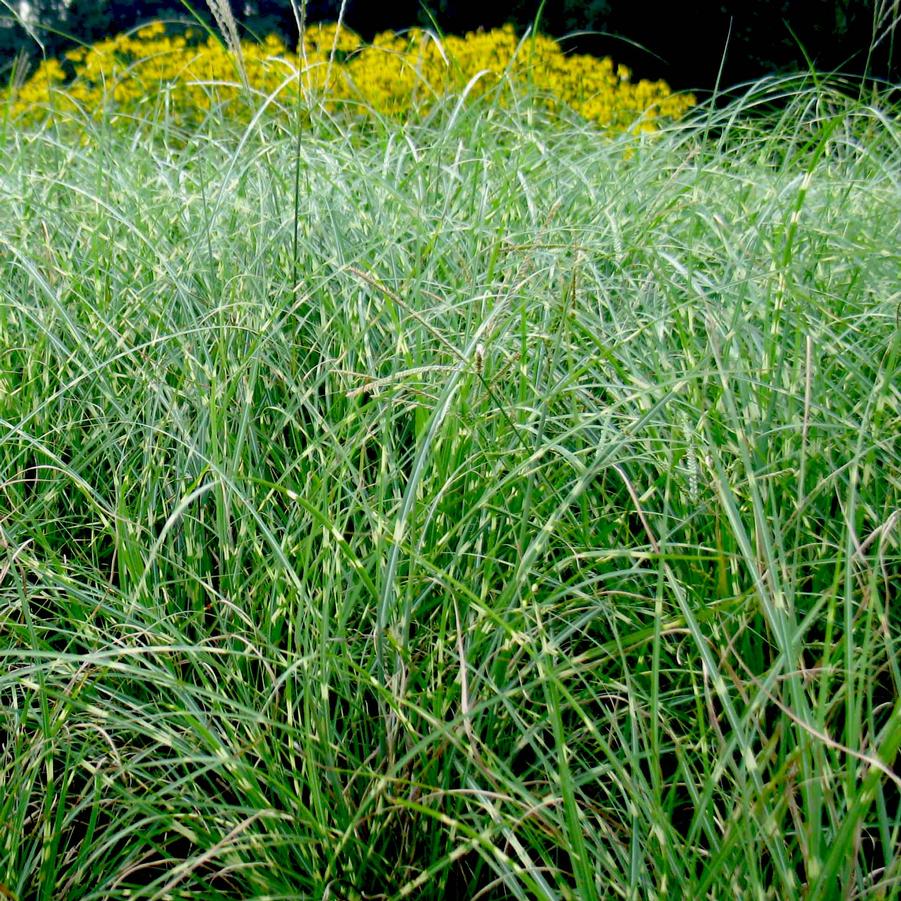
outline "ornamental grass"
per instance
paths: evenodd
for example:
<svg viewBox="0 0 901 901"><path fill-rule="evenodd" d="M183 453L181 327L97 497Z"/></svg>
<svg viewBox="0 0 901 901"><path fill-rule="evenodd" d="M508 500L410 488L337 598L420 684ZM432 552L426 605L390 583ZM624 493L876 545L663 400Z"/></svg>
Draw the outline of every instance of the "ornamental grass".
<svg viewBox="0 0 901 901"><path fill-rule="evenodd" d="M623 133L604 141L584 119L551 125L514 109L461 105L459 115L377 125L326 114L297 141L293 120L236 124L215 111L184 141L168 142L165 119L132 128L86 119L84 143L51 118L35 127L0 129L0 894L7 899L505 899L895 898L901 873L898 750L901 745L898 359L901 134L896 108L883 101L851 102L822 88L777 81L647 138Z"/></svg>
<svg viewBox="0 0 901 901"><path fill-rule="evenodd" d="M713 103L670 125L637 102L610 134L530 82L546 41L508 39L494 75L477 78L491 38L383 37L362 50L350 33L311 28L297 57L273 40L240 48L246 82L222 48L150 26L133 57L92 47L41 68L0 117L0 898L21 901L532 899L891 899L901 883L901 496L899 291L901 115L890 94L855 100L821 80L768 79L719 110ZM408 46L445 55L446 97ZM359 75L366 58L390 60L410 83Z"/></svg>

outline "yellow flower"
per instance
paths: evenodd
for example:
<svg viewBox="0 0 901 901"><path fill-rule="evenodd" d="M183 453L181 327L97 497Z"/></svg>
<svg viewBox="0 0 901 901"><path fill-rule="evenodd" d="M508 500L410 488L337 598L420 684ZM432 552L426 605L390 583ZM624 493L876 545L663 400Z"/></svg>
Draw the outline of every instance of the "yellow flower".
<svg viewBox="0 0 901 901"><path fill-rule="evenodd" d="M557 42L541 34L519 40L511 27L440 39L418 28L401 35L385 31L366 44L348 28L318 24L307 27L299 52L290 52L278 36L270 35L259 43L243 42L241 49L252 98L275 92L292 69L302 72L302 88L308 96L317 94L328 109L401 118L427 111L447 96L458 95L466 88L470 102L494 90L494 101L504 106L516 92L528 92L550 116L571 109L605 130L655 131L661 122L679 119L696 102L691 95L673 95L664 81L632 83L630 70L607 59L565 54ZM236 119L245 120L256 109L239 86L234 60L223 43L211 37L200 43L192 30L170 36L161 22L154 22L131 34L123 34L65 53L75 73L71 82L57 61L47 59L12 97L12 112L26 122L35 121L52 109L80 107L99 117L111 107L127 119L160 99L172 119L183 125L201 121L212 104L228 110ZM287 84L283 101L289 101L297 85ZM51 105L51 96L58 95L61 102Z"/></svg>

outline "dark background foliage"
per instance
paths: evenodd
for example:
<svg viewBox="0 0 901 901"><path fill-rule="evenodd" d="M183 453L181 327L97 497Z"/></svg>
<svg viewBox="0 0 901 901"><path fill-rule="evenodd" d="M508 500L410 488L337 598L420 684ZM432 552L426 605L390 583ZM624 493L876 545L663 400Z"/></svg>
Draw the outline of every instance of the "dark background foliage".
<svg viewBox="0 0 901 901"><path fill-rule="evenodd" d="M521 34L538 17L541 30L564 39L568 49L608 56L631 67L638 77L665 78L675 89L712 90L722 65L721 87L774 73L805 70L811 62L819 69L898 80L891 11L897 0L699 0L693 3L656 3L616 0L546 0L504 0L494 3L475 0L401 0L379 3L368 0L347 0L344 21L366 38L383 29L399 30L414 25L437 25L442 31L455 33L512 23ZM185 5L178 0L29 0L30 17L49 55L58 53L74 40L88 43L156 18L184 18L189 15ZM233 11L249 32L260 35L278 30L289 40L296 37L296 24L289 0L232 0ZM37 54L38 47L0 1L0 73L8 69L18 51ZM336 20L341 0L307 0L308 21ZM207 16L205 3L196 0L191 4L200 15ZM6 0L6 7L19 8L19 0Z"/></svg>

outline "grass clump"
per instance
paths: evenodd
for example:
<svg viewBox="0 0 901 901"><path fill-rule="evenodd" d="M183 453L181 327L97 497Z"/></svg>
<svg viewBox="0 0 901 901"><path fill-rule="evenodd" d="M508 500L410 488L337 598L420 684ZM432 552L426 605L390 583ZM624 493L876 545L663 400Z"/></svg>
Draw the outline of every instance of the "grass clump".
<svg viewBox="0 0 901 901"><path fill-rule="evenodd" d="M170 143L165 121L133 133L84 120L92 139L74 142L52 121L31 132L6 127L0 157L0 883L12 898L581 897L889 897L899 883L899 705L898 378L899 127L895 110L784 82L758 87L728 109L646 140L603 140L585 123L550 124L493 106L357 131L324 118L298 142L284 121L258 121L240 133L216 119ZM781 93L784 112L761 121L749 114Z"/></svg>

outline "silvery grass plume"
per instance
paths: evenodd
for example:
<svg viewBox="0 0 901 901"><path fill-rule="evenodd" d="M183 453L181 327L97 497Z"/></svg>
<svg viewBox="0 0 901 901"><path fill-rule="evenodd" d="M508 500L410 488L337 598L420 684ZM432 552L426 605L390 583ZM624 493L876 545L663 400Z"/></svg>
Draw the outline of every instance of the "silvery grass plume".
<svg viewBox="0 0 901 901"><path fill-rule="evenodd" d="M331 71L334 59L336 54L338 41L343 24L347 0L342 0L340 5L337 24L329 57L326 76L326 85L330 84Z"/></svg>
<svg viewBox="0 0 901 901"><path fill-rule="evenodd" d="M236 21L230 7L229 0L207 0L207 4L212 13L218 28L235 59L243 86L249 88Z"/></svg>
<svg viewBox="0 0 901 901"><path fill-rule="evenodd" d="M27 53L23 50L19 50L12 60L11 71L9 78L9 84L11 91L14 95L20 90L27 80L30 72L30 67Z"/></svg>

